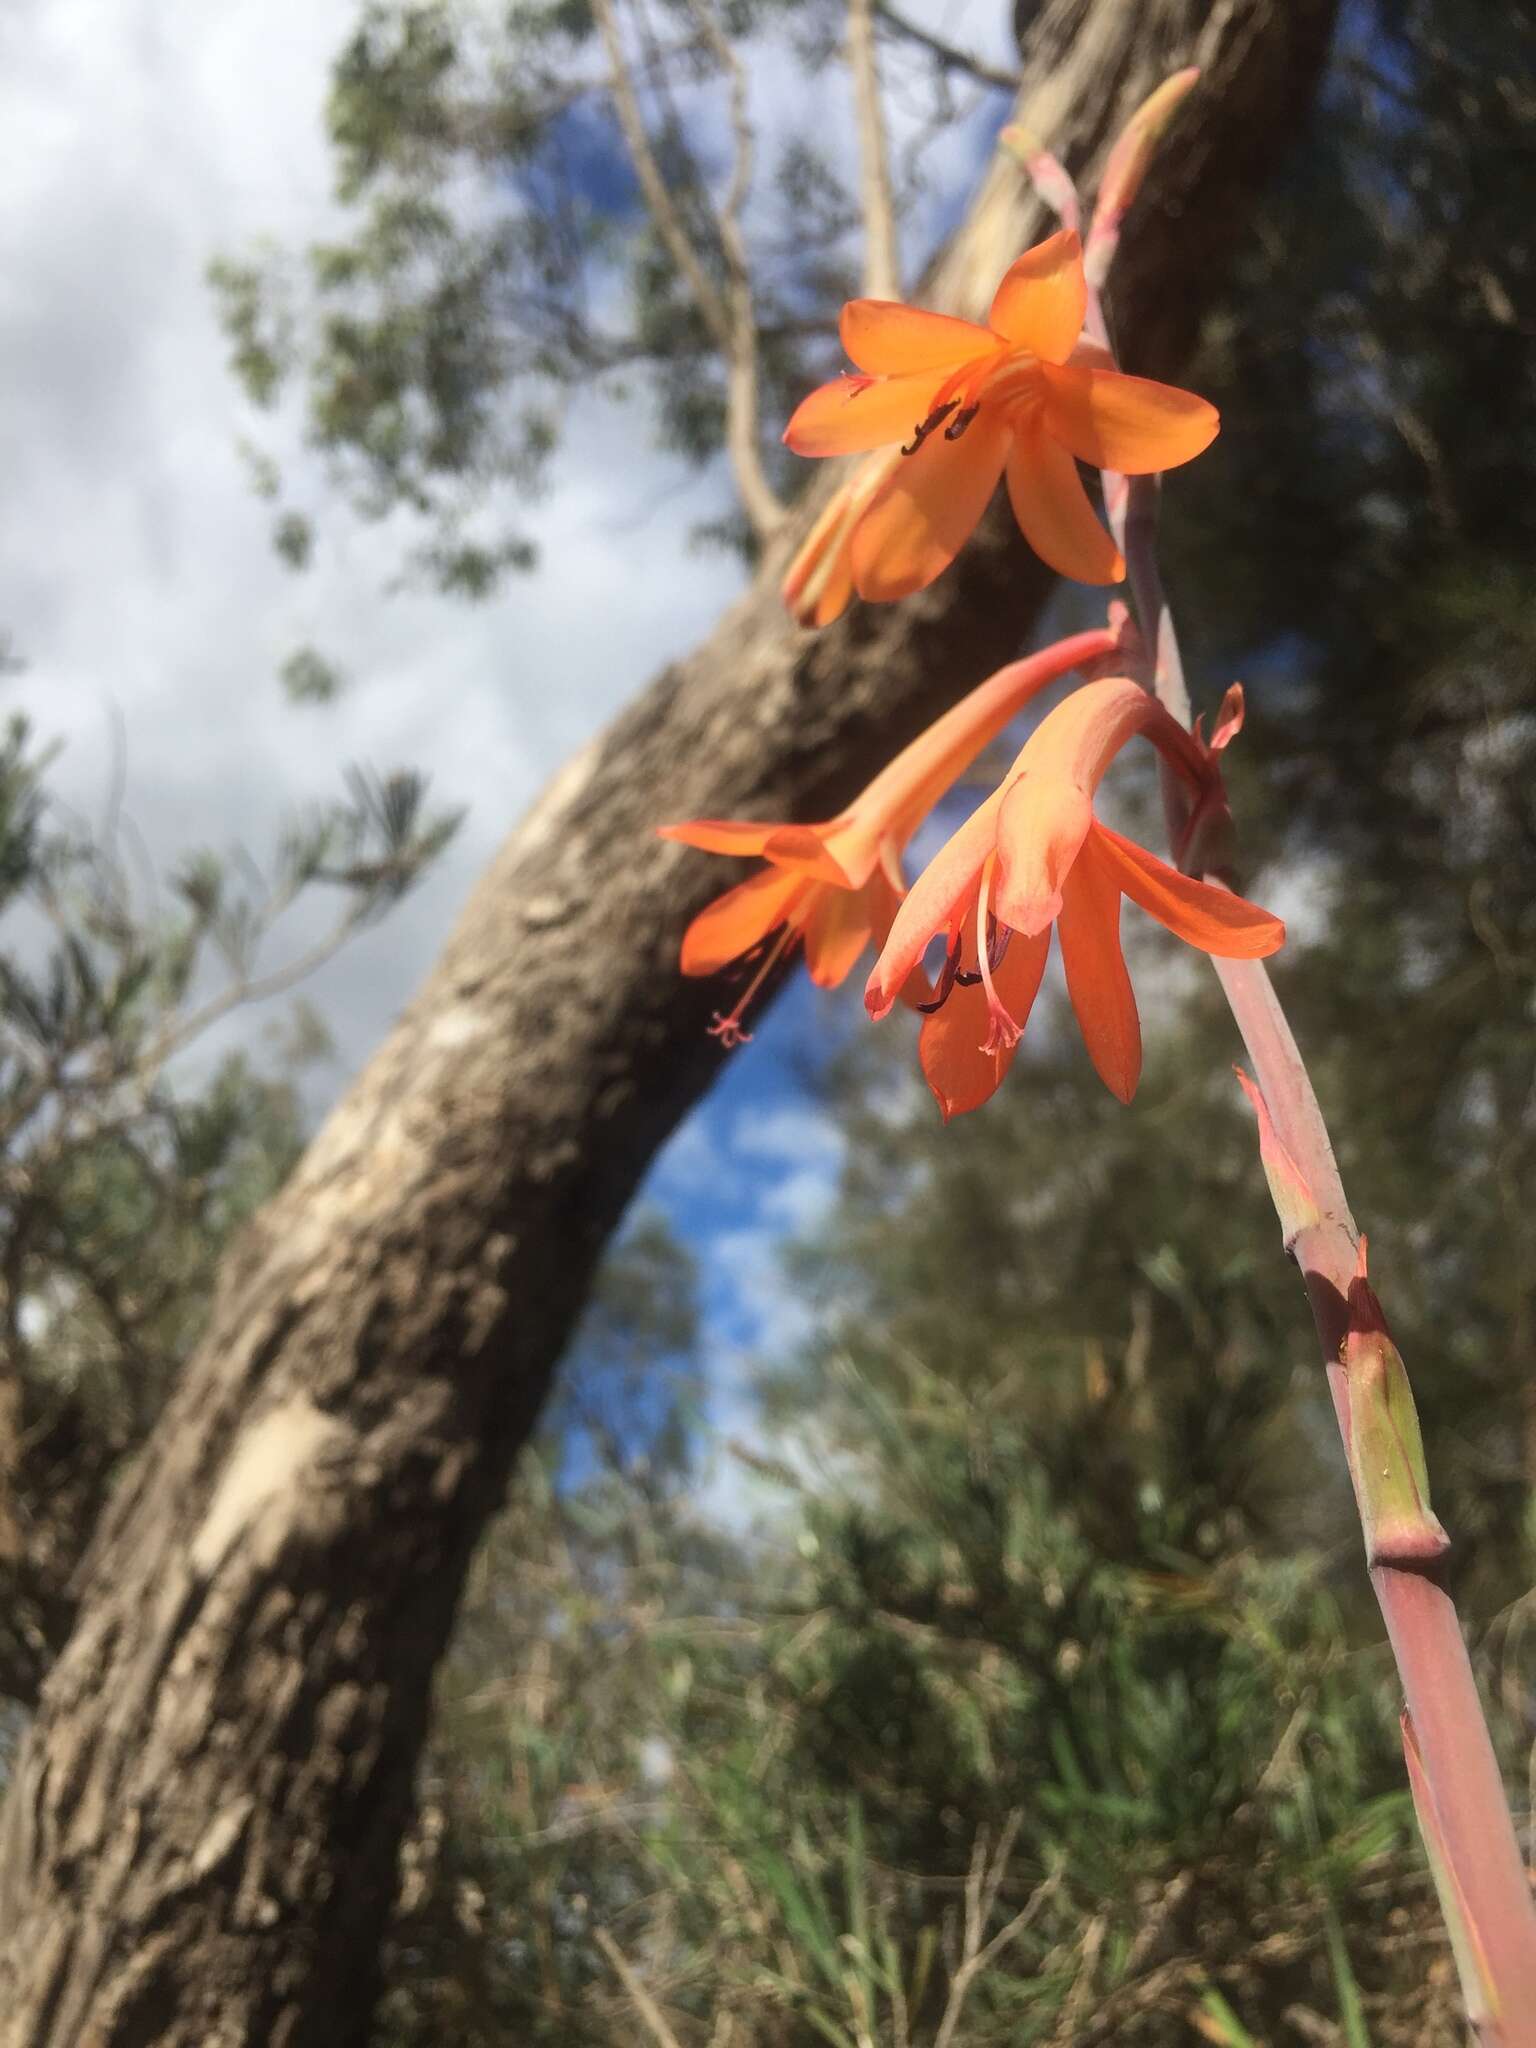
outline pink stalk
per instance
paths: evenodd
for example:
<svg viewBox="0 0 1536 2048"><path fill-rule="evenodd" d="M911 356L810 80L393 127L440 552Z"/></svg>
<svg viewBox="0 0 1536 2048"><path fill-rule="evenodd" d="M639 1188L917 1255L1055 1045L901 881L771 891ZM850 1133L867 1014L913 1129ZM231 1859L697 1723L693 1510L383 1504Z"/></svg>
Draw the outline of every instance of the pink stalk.
<svg viewBox="0 0 1536 2048"><path fill-rule="evenodd" d="M1475 1982L1466 1985L1468 2016L1485 2048L1536 2048L1536 1909L1454 1602L1443 1585L1438 1554L1446 1540L1432 1516L1433 1540L1392 1542L1378 1537L1371 1473L1362 1476L1352 1455L1350 1381L1345 1359L1351 1332L1351 1290L1364 1285L1361 1247L1315 1090L1263 960L1211 959L1254 1068L1262 1154L1285 1240L1306 1287L1341 1438L1367 1537L1368 1567L1404 1692L1407 1763L1441 1898L1453 1901L1450 1925L1465 1983L1467 1953L1476 1959ZM1174 718L1189 727L1191 710L1177 634L1161 581L1157 552L1159 478L1103 475L1106 512L1126 560L1135 612L1151 661L1148 685ZM1087 335L1102 347L1110 346L1100 290L1129 200L1151 154L1148 147L1106 211L1102 197L1089 238L1100 237L1088 275ZM1043 180L1034 161L1030 172L1065 221L1080 215L1075 192L1053 159ZM1187 801L1175 777L1163 774L1163 798L1171 849L1178 850L1187 820ZM1160 110L1166 117L1195 79L1180 73L1177 92L1165 87ZM1391 1348L1410 1415L1412 1405L1400 1359Z"/></svg>
<svg viewBox="0 0 1536 2048"><path fill-rule="evenodd" d="M1438 1848L1483 1967L1487 2009L1471 2016L1490 2048L1536 2048L1536 1910L1456 1610L1433 1556L1391 1554L1392 1544L1376 1542L1369 1556L1369 1574L1384 1618L1416 1743L1415 1763L1438 1826ZM1309 1197L1289 1209L1276 1194L1288 1245L1306 1286L1346 1458L1351 1452L1350 1385L1343 1354L1350 1331L1351 1289L1358 1284L1359 1235L1348 1207L1325 1122L1304 1062L1263 961L1212 960L1254 1068L1272 1134ZM1156 556L1157 479L1132 479L1122 545L1142 631L1154 648L1154 689L1168 710L1187 725L1189 704L1174 625L1163 592ZM1350 1458L1362 1518L1369 1522L1360 1476Z"/></svg>

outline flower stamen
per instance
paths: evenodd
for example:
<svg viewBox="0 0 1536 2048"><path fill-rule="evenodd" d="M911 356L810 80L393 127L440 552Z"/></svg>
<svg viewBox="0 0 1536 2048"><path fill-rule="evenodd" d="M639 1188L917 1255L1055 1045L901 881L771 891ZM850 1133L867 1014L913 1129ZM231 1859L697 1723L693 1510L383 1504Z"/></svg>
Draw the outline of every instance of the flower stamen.
<svg viewBox="0 0 1536 2048"><path fill-rule="evenodd" d="M1011 934L1009 927L1000 926L990 909L990 897L997 864L996 852L987 857L983 867L977 899L977 945L979 977L985 993L988 1008L989 1028L981 1050L990 1054L1010 1050L1018 1043L1023 1031L997 994L992 975L1005 954Z"/></svg>
<svg viewBox="0 0 1536 2048"><path fill-rule="evenodd" d="M728 1013L715 1012L706 1033L720 1040L724 1049L729 1050L751 1042L752 1034L743 1028L743 1018L770 975L797 939L803 914L796 916L797 905L792 905L790 914L782 925L764 938L753 952L762 951L763 957L751 979Z"/></svg>
<svg viewBox="0 0 1536 2048"><path fill-rule="evenodd" d="M926 419L915 425L913 442L902 445L901 452L904 456L915 454L925 441L957 407L960 402L956 399L951 399L935 406ZM945 438L954 438L947 430Z"/></svg>
<svg viewBox="0 0 1536 2048"><path fill-rule="evenodd" d="M915 1006L922 1014L934 1014L941 1010L956 984L963 985L974 978L961 973L959 967L964 932L957 926L952 936L933 999Z"/></svg>

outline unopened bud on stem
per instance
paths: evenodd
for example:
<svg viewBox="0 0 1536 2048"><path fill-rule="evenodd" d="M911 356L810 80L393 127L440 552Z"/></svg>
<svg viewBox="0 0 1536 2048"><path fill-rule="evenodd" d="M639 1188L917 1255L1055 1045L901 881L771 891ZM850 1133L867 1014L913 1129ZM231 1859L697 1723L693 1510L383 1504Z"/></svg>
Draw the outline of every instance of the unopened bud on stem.
<svg viewBox="0 0 1536 2048"><path fill-rule="evenodd" d="M1450 1547L1450 1539L1432 1511L1419 1420L1403 1360L1387 1330L1381 1307L1366 1277L1367 1246L1362 1237L1356 1276L1349 1289L1349 1326L1342 1353L1347 1378L1351 1466L1364 1533L1368 1565L1432 1563Z"/></svg>

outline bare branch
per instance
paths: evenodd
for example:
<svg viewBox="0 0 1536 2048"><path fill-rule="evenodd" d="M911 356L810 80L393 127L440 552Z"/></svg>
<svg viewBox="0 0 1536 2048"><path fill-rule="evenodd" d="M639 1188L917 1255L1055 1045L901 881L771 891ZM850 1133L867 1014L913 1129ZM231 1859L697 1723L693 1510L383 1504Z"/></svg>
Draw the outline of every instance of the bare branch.
<svg viewBox="0 0 1536 2048"><path fill-rule="evenodd" d="M615 0L594 0L594 10L608 55L616 114L646 203L662 241L688 285L703 320L725 359L727 379L727 448L743 506L758 538L767 540L780 526L785 513L763 470L758 431L758 369L750 274L739 217L751 179L753 137L747 111L745 70L705 0L697 0L694 11L702 33L731 82L731 119L737 149L731 183L715 223L728 273L728 290L724 296L710 277L676 207L651 144L620 34Z"/></svg>
<svg viewBox="0 0 1536 2048"><path fill-rule="evenodd" d="M994 1853L990 1854L986 1829L978 1832L964 1889L964 1925L962 1953L952 1972L948 1995L934 2040L934 2048L950 2048L974 1981L1028 1926L1059 1884L1059 1873L1052 1873L1036 1887L1023 1907L988 1942L985 1929L995 1909L1023 1816L1017 1809L1008 1815Z"/></svg>
<svg viewBox="0 0 1536 2048"><path fill-rule="evenodd" d="M946 70L959 70L983 85L1002 91L1017 93L1023 84L1020 74L1002 71L912 22L883 0L873 0L874 13L885 26L927 51Z"/></svg>
<svg viewBox="0 0 1536 2048"><path fill-rule="evenodd" d="M895 299L900 293L900 266L894 214L887 134L878 73L873 20L873 0L849 0L848 52L854 87L860 156L861 194L865 233L864 290L869 297Z"/></svg>
<svg viewBox="0 0 1536 2048"><path fill-rule="evenodd" d="M694 0L693 13L705 38L730 82L730 115L736 151L731 180L717 224L729 275L731 330L727 367L727 446L744 508L758 538L767 541L782 523L786 510L770 485L760 459L758 359L750 265L740 217L752 180L754 137L749 115L746 70L707 0Z"/></svg>
<svg viewBox="0 0 1536 2048"><path fill-rule="evenodd" d="M609 61L611 86L617 119L651 216L665 247L688 284L701 315L718 346L729 352L731 341L730 312L707 273L675 206L650 141L619 31L615 0L593 0L594 10Z"/></svg>

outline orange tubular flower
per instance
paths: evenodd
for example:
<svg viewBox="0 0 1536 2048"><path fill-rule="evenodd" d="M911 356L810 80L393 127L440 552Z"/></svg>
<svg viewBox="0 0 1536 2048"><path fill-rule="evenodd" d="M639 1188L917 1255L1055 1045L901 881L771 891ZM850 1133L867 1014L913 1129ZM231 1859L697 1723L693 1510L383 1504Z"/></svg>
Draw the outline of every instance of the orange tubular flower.
<svg viewBox="0 0 1536 2048"><path fill-rule="evenodd" d="M1102 350L1079 345L1087 298L1079 237L1064 230L1021 256L1002 278L985 326L891 302L855 299L843 307L842 344L862 374L843 377L812 392L795 411L783 438L794 451L812 457L848 454L900 444L903 457L860 510L843 545L853 586L867 600L896 599L926 586L946 568L978 522L1002 474L1024 537L1047 564L1066 576L1101 585L1121 579L1124 561L1090 506L1073 458L1130 476L1169 469L1198 456L1219 430L1216 409L1190 392L1114 371Z"/></svg>
<svg viewBox="0 0 1536 2048"><path fill-rule="evenodd" d="M948 936L948 954L919 1048L925 1075L946 1117L977 1106L992 1094L1007 1070L1041 982L1054 922L1058 927L1070 998L1095 1068L1114 1094L1127 1103L1136 1091L1141 1059L1139 1020L1119 938L1120 897L1128 896L1174 933L1211 955L1242 958L1269 955L1284 942L1282 921L1224 889L1188 877L1094 820L1091 799L1111 760L1136 732L1148 735L1200 798L1216 775L1212 753L1131 680L1112 678L1084 685L1048 715L1024 746L1007 778L936 855L899 908L866 989L866 1003L875 1019L885 1016L936 934Z"/></svg>
<svg viewBox="0 0 1536 2048"><path fill-rule="evenodd" d="M842 614L854 589L849 543L864 509L901 460L901 449L894 447L872 454L840 485L791 563L780 588L783 602L799 626L823 628Z"/></svg>
<svg viewBox="0 0 1536 2048"><path fill-rule="evenodd" d="M707 976L763 952L754 974L729 1013L716 1016L710 1030L729 1047L748 1039L741 1022L748 1007L778 962L802 939L812 980L824 988L840 985L868 943L883 944L905 889L900 856L908 840L959 775L1037 692L1073 669L1121 653L1122 632L1102 629L1079 634L999 671L954 706L897 756L837 819L808 825L705 819L657 828L660 836L709 851L766 858L769 866L709 904L684 933L680 965L685 976ZM915 1003L928 989L916 962L893 992Z"/></svg>

